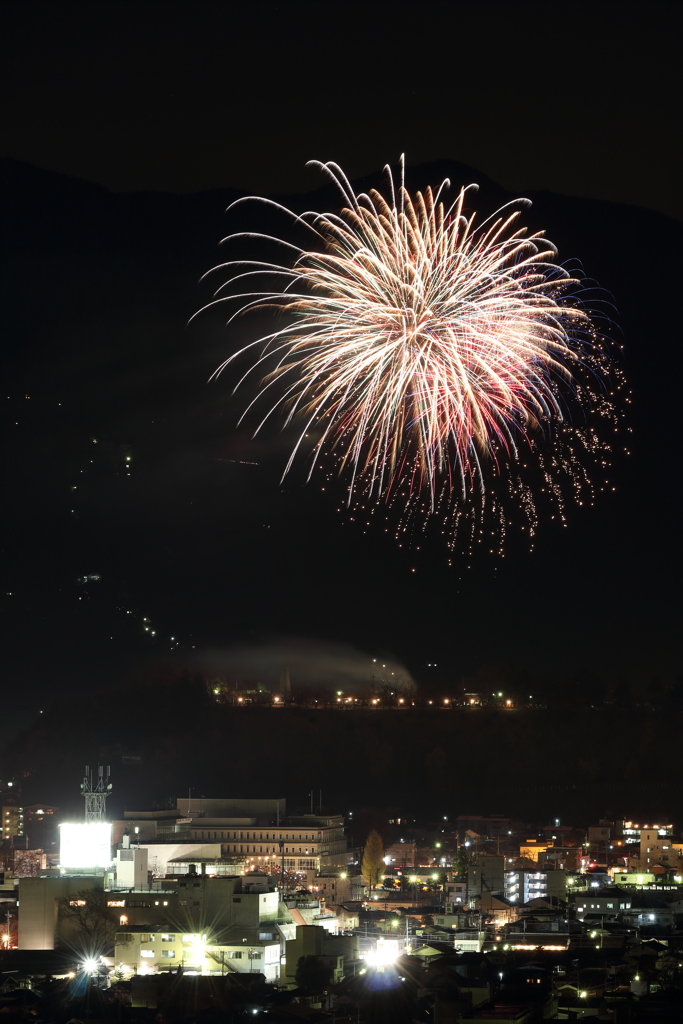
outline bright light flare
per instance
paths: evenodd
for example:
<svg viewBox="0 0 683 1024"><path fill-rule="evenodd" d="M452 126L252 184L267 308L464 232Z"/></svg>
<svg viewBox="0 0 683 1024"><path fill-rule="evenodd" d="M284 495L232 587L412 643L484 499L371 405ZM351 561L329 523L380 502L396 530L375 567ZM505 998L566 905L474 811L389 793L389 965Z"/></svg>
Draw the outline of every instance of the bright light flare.
<svg viewBox="0 0 683 1024"><path fill-rule="evenodd" d="M399 946L399 940L395 939L383 939L378 939L376 949L365 957L366 963L376 968L381 968L393 963L400 953Z"/></svg>
<svg viewBox="0 0 683 1024"><path fill-rule="evenodd" d="M112 827L110 823L97 822L95 823L64 823L59 825L60 847L60 867L68 869L97 868L108 868L112 862L111 847L111 835Z"/></svg>

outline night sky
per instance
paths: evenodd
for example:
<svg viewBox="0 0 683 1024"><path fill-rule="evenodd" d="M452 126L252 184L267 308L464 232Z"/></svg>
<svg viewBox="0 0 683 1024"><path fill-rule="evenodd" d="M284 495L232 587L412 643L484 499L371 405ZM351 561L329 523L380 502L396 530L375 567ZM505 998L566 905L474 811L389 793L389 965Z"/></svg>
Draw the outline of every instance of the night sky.
<svg viewBox="0 0 683 1024"><path fill-rule="evenodd" d="M657 675L668 681L680 673L680 393L679 265L680 169L676 127L678 4L418 4L41 4L3 3L3 365L4 369L2 575L5 730L10 732L48 704L101 686L104 704L115 697L115 680L156 658L271 681L287 663L294 681L365 679L375 659L422 685L452 686L491 663L557 683L580 672L639 685ZM490 212L512 192L535 199L529 223L547 228L563 259L578 259L614 300L631 390L629 457L616 453L609 490L593 507L570 510L568 529L543 521L534 551L513 532L503 560L484 553L449 564L446 549L400 550L385 532L351 522L337 511L341 490L323 493L297 476L278 482L291 439L272 428L255 440L235 423L242 405L232 398L229 374L209 385L208 376L240 343L214 315L186 323L210 293L197 279L221 258L216 244L227 231L224 209L241 191L287 196L302 208L335 202L318 177L303 165L312 158L337 160L352 178L376 174L404 150L415 187L448 175L482 183L481 202Z"/></svg>

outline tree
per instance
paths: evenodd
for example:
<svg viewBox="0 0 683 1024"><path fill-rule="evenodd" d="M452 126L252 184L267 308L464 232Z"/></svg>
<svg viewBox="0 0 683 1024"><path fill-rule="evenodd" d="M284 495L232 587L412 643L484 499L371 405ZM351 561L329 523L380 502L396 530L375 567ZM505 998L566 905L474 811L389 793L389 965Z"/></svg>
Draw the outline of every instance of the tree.
<svg viewBox="0 0 683 1024"><path fill-rule="evenodd" d="M322 993L330 984L332 977L332 967L317 955L306 955L299 958L296 969L295 978L297 986L317 994Z"/></svg>
<svg viewBox="0 0 683 1024"><path fill-rule="evenodd" d="M469 855L467 850L461 846L458 851L453 857L452 862L453 873L459 878L466 878L469 866L473 863L473 858Z"/></svg>
<svg viewBox="0 0 683 1024"><path fill-rule="evenodd" d="M368 886L371 890L378 884L384 870L384 849L382 839L377 830L372 829L367 838L364 848L362 861L361 872Z"/></svg>
<svg viewBox="0 0 683 1024"><path fill-rule="evenodd" d="M74 940L87 955L100 954L108 954L113 950L115 933L118 925L116 912L108 904L107 894L101 889L79 891L63 898L58 901L60 919L71 924L74 934Z"/></svg>

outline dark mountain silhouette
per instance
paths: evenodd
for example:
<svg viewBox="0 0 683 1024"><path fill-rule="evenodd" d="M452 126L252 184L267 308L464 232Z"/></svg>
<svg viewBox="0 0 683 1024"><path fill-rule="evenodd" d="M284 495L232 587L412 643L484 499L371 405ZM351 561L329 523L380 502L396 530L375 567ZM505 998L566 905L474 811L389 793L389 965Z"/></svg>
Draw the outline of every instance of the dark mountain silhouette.
<svg viewBox="0 0 683 1024"><path fill-rule="evenodd" d="M525 220L533 229L546 228L562 260L577 259L614 299L632 396L630 458L617 456L612 476L619 497L600 496L595 508L572 511L568 530L543 522L535 553L511 539L505 560L482 559L471 569L448 567L441 552L399 552L391 539L352 525L337 512L339 493L324 494L295 477L279 485L289 440L274 429L252 441L250 428L235 426L243 401L232 399L229 374L207 386L208 377L247 334L240 324L228 334L220 308L186 324L211 294L211 284L198 278L225 256L216 243L233 229L291 230L277 214L254 205L223 215L239 192L113 194L97 186L5 159L0 165L3 201L2 268L5 499L2 510L5 737L27 722L39 722L16 749L17 771L25 762L26 744L53 757L67 744L69 764L80 765L135 727L145 741L146 756L156 759L155 707L138 714L130 689L120 693L119 680L148 658L168 657L192 671L192 659L200 649L278 634L341 639L369 652L390 650L422 685L453 685L484 662L507 658L524 670L559 679L584 667L610 686L625 678L636 689L657 673L669 681L677 670L678 574L680 315L677 307L680 225L652 211L537 192ZM248 757L247 742L259 747L257 775L241 762L241 789L268 787L272 772L285 779L282 757L292 758L292 787L300 790L312 762L326 780L327 737L343 728L338 717L321 727L302 712L288 712L295 750L255 713L248 731L226 719L232 760ZM338 746L364 761L377 741L388 745L377 789L388 796L397 778L405 785L433 748L470 751L469 720L452 730L377 733L355 724ZM411 189L449 177L455 186L479 180L477 207L488 213L512 197L470 168L444 161L408 170ZM174 697L173 714L165 718L171 764L196 757L209 774L217 732L175 732L183 701ZM338 207L337 190L325 184L313 194L279 198L297 210ZM571 770L574 745L589 742L578 720L575 740L568 728L562 772ZM524 738L514 733L494 764L513 758ZM358 189L382 185L380 173L355 184ZM52 707L49 728L36 716ZM38 797L64 804L61 793ZM616 736L622 725L606 716Z"/></svg>

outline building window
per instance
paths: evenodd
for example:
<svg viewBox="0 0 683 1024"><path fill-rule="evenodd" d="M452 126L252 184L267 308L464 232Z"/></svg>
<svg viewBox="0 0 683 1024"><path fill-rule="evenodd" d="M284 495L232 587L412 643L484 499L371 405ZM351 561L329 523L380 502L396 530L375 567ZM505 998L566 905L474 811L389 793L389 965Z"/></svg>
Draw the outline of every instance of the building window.
<svg viewBox="0 0 683 1024"><path fill-rule="evenodd" d="M242 959L242 951L228 951L227 955L228 959Z"/></svg>
<svg viewBox="0 0 683 1024"><path fill-rule="evenodd" d="M175 934L170 934L162 933L161 938L161 942L175 942Z"/></svg>
<svg viewBox="0 0 683 1024"><path fill-rule="evenodd" d="M140 953L141 958L150 959L148 958L153 958L155 954L153 950L141 950Z"/></svg>
<svg viewBox="0 0 683 1024"><path fill-rule="evenodd" d="M161 955L164 958L175 958L175 951L171 950L162 950Z"/></svg>

